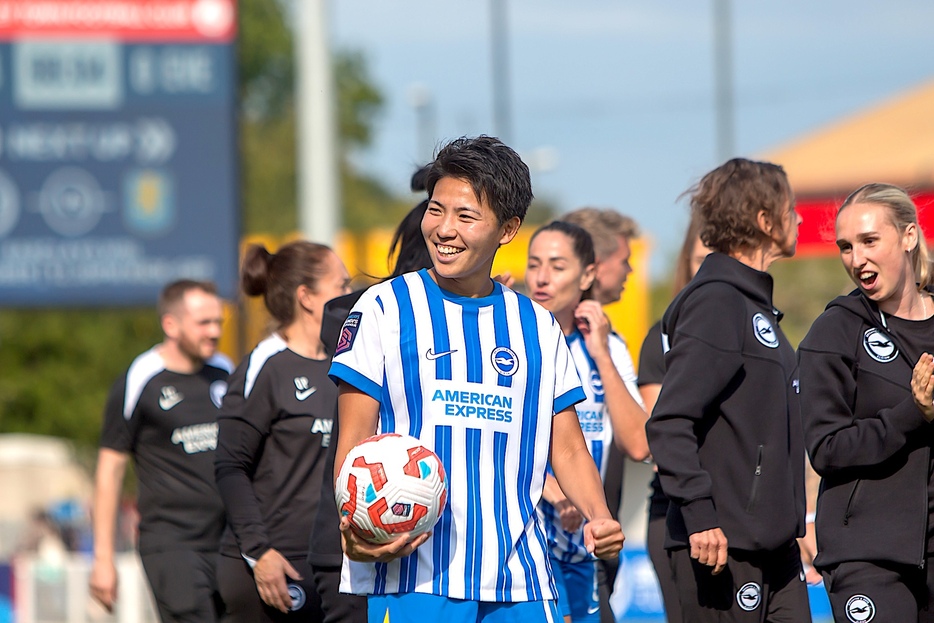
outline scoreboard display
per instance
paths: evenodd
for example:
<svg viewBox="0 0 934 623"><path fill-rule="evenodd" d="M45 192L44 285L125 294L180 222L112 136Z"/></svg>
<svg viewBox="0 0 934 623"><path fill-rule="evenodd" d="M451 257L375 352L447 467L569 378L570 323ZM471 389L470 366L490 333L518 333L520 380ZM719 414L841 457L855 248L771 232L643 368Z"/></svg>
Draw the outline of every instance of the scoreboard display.
<svg viewBox="0 0 934 623"><path fill-rule="evenodd" d="M237 280L238 218L235 61L236 7L234 0L0 0L0 306L152 305L165 282L180 278L214 280L223 296L233 296Z"/></svg>

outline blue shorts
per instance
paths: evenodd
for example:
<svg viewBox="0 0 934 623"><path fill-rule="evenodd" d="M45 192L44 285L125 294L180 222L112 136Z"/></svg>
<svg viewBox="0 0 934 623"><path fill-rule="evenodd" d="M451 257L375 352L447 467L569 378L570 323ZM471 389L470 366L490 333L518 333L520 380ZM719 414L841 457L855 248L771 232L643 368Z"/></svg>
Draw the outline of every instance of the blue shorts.
<svg viewBox="0 0 934 623"><path fill-rule="evenodd" d="M562 623L556 601L502 602L484 602L454 599L436 595L417 593L398 593L394 594L368 596L368 623L423 623L427 621L435 621L447 623L513 623L518 620L524 623Z"/></svg>
<svg viewBox="0 0 934 623"><path fill-rule="evenodd" d="M599 623L600 617L596 567L596 563L592 561L586 561L574 563L566 563L552 557L551 562L559 597L559 608L562 616L570 616L573 623Z"/></svg>

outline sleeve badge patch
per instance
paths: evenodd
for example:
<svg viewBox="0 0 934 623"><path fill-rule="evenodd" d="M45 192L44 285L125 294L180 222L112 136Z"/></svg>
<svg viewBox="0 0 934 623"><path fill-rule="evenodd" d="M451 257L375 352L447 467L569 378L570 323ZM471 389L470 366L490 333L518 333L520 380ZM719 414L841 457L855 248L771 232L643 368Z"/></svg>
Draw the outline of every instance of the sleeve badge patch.
<svg viewBox="0 0 934 623"><path fill-rule="evenodd" d="M361 312L351 312L348 316L343 325L335 352L335 356L350 350L356 337L359 328L360 322L362 316Z"/></svg>

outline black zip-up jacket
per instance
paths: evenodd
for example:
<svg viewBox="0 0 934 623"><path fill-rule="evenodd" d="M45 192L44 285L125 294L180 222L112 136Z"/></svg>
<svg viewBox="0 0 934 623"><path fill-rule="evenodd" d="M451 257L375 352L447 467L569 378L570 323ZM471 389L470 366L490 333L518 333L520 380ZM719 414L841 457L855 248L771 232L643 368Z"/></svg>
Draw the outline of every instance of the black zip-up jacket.
<svg viewBox="0 0 934 623"><path fill-rule="evenodd" d="M672 501L668 511L666 548L686 547L689 535L718 527L724 531L731 549L754 551L777 550L803 534L805 509L804 478L805 457L800 415L795 397L795 354L778 325L782 315L772 304L772 277L718 252L708 256L693 280L674 300L664 315L662 328L670 347L665 358L667 370L658 400L646 427L650 449L656 462L663 489Z"/></svg>
<svg viewBox="0 0 934 623"><path fill-rule="evenodd" d="M271 547L288 559L305 558L308 552L308 531L317 511L338 388L327 377L330 360L306 358L289 349L281 336L272 335L261 342L234 372L218 418L219 429L215 459L215 478L227 512L227 527L221 539L220 554L230 557L258 560Z"/></svg>
<svg viewBox="0 0 934 623"><path fill-rule="evenodd" d="M913 402L910 387L911 373L920 353L909 354L885 326L884 316L872 301L856 291L832 300L799 346L798 356L801 385L800 397L808 451L814 468L822 477L818 502L816 524L819 552L814 565L825 567L844 561L866 560L923 565L926 549L931 428Z"/></svg>

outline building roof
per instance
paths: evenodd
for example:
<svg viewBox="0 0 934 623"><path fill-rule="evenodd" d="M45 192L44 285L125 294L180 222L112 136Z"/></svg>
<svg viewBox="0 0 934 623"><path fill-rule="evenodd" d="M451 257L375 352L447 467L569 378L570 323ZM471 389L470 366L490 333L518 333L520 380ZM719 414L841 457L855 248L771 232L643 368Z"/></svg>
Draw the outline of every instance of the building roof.
<svg viewBox="0 0 934 623"><path fill-rule="evenodd" d="M852 114L813 132L759 155L762 159L780 164L784 167L797 196L843 196L865 183L875 181L896 184L912 190L934 187L934 80L867 109Z"/></svg>

